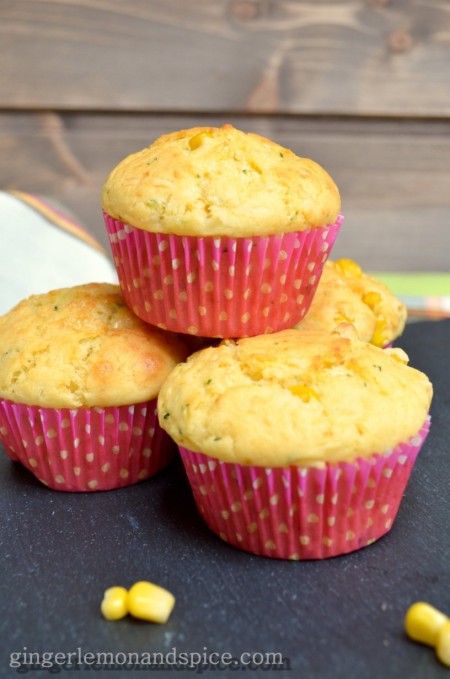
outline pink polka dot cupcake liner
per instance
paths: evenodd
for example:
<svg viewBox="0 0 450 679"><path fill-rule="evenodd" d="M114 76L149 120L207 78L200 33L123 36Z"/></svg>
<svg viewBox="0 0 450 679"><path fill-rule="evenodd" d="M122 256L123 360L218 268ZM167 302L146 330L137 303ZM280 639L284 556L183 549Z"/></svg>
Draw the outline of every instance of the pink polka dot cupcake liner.
<svg viewBox="0 0 450 679"><path fill-rule="evenodd" d="M417 435L382 455L377 454L348 463L325 464L323 468L305 467L267 468L222 462L205 455L180 448L180 452L198 510L210 528L225 541L238 548L261 556L295 560L322 559L348 553L369 545L383 536L391 529L416 458L429 431L430 419L428 418Z"/></svg>
<svg viewBox="0 0 450 679"><path fill-rule="evenodd" d="M341 215L334 224L301 232L246 238L179 236L147 232L133 227L104 213L105 222L120 283L126 302L141 319L166 330L205 337L242 337L268 333L290 327L301 320L308 310L319 282L324 264L328 257L343 220Z"/></svg>
<svg viewBox="0 0 450 679"><path fill-rule="evenodd" d="M21 463L43 483L52 489L66 491L96 491L113 489L131 485L155 475L171 461L176 451L174 444L158 424L156 411L156 399L138 405L99 408L53 409L14 403L5 399L0 399L0 439L10 459Z"/></svg>

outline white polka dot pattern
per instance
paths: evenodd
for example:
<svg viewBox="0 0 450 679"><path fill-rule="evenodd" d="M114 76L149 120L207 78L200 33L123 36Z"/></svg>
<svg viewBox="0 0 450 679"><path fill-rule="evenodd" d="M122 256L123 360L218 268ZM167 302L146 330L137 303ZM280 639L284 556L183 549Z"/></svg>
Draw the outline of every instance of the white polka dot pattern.
<svg viewBox="0 0 450 679"><path fill-rule="evenodd" d="M430 422L428 417L420 432L408 442L400 444L386 455L375 454L368 458L360 458L354 463L327 464L323 469L293 467L287 468L264 468L213 461L205 455L180 448L180 452L198 509L211 529L232 545L259 555L285 559L320 559L347 553L371 544L389 531L395 518L416 457L428 433Z"/></svg>
<svg viewBox="0 0 450 679"><path fill-rule="evenodd" d="M5 399L0 399L0 440L10 458L21 463L46 485L57 490L78 491L106 490L131 485L154 475L171 461L175 452L175 447L171 439L159 426L156 410L156 399L134 406L107 407L103 408L55 409L17 404Z"/></svg>
<svg viewBox="0 0 450 679"><path fill-rule="evenodd" d="M332 225L300 232L263 237L248 238L208 237L201 238L152 233L131 227L104 214L105 221L122 291L127 303L143 320L174 332L186 332L205 337L234 337L255 335L291 327L301 320L309 308L320 278L324 264L330 252L343 220L342 216Z"/></svg>

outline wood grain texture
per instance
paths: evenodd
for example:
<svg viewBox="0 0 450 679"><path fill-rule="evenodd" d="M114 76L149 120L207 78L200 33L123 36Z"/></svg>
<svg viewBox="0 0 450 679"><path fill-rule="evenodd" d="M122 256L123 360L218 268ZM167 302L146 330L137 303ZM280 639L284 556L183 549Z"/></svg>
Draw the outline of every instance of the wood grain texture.
<svg viewBox="0 0 450 679"><path fill-rule="evenodd" d="M144 111L304 113L422 116L448 116L450 112L450 2L444 0L207 0L0 0L0 107Z"/></svg>
<svg viewBox="0 0 450 679"><path fill-rule="evenodd" d="M241 129L258 132L292 149L300 155L314 158L331 173L341 190L345 222L332 256L347 256L355 259L368 269L390 271L450 270L450 122L395 122L367 120L356 121L264 116L212 116L69 114L2 113L0 117L0 187L40 193L60 202L72 210L99 239L108 247L99 204L100 190L106 175L122 157L145 146L162 133L197 124L219 124L230 122Z"/></svg>

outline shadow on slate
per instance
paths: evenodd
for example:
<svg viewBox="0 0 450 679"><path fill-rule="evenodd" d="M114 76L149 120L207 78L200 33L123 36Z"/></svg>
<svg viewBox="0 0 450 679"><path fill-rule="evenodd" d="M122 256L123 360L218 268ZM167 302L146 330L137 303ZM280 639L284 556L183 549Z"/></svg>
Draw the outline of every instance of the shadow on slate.
<svg viewBox="0 0 450 679"><path fill-rule="evenodd" d="M425 600L450 613L450 426L448 417L450 398L450 320L409 324L398 344L410 355L410 364L426 372L435 385L431 432L419 456L393 528L388 535L364 550L325 561L287 562L250 555L227 545L209 530L197 512L179 459L155 478L129 488L101 493L65 493L48 490L21 466L0 454L0 539L2 547L0 598L2 608L0 677L10 677L20 670L10 667L11 653L171 653L228 653L237 658L244 652L280 652L285 659L285 670L253 670L248 676L296 677L310 679L432 679L447 676L449 672L436 661L433 650L408 641L402 629L406 609L414 600ZM142 578L165 586L177 596L174 612L166 625L155 625L127 618L114 623L103 620L99 609L104 590L111 585L129 586ZM146 672L117 665L115 669L61 667L61 675L142 677ZM241 671L217 671L203 668L203 677L241 675ZM31 677L46 677L57 669L32 669ZM167 671L153 669L152 676L168 677ZM176 675L196 674L179 668Z"/></svg>

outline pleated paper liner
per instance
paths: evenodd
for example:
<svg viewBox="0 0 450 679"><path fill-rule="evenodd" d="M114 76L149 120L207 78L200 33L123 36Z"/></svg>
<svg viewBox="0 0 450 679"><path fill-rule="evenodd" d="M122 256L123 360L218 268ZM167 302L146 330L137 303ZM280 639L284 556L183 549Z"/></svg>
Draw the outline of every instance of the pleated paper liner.
<svg viewBox="0 0 450 679"><path fill-rule="evenodd" d="M156 399L138 405L99 408L57 409L19 404L0 398L0 438L10 458L21 463L43 483L53 489L67 491L89 491L108 490L131 485L155 475L171 461L176 451L175 445L159 425L156 412Z"/></svg>
<svg viewBox="0 0 450 679"><path fill-rule="evenodd" d="M131 226L104 213L105 222L120 283L126 302L142 320L171 331L207 337L240 337L268 333L291 327L302 319L309 308L325 264L343 221L342 216L332 225L286 234L245 238L180 236L148 232Z"/></svg>
<svg viewBox="0 0 450 679"><path fill-rule="evenodd" d="M416 458L429 430L430 419L428 418L417 435L384 454L374 454L367 458L359 458L353 462L327 463L321 468L309 467L267 468L222 462L202 454L180 448L181 456L198 509L209 527L225 541L236 547L261 556L295 560L322 559L348 553L369 545L383 536L391 529Z"/></svg>

